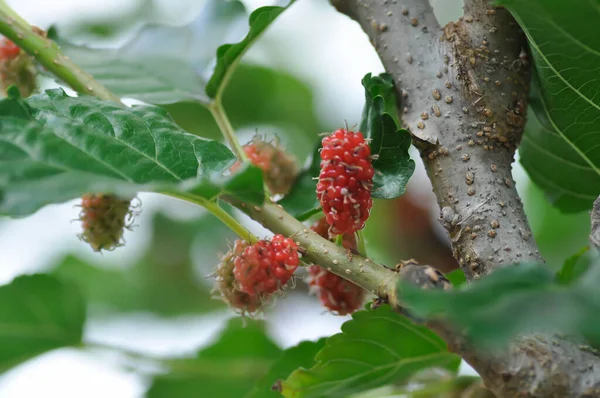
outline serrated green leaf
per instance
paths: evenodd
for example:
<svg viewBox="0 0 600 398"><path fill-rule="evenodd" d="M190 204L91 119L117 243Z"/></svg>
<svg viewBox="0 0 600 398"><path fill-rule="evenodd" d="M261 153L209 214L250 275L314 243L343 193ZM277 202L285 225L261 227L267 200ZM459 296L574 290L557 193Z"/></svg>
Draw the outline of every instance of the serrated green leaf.
<svg viewBox="0 0 600 398"><path fill-rule="evenodd" d="M316 190L317 181L320 171L320 157L321 141L319 140L313 151L306 161L306 165L300 172L289 193L282 199L278 203L283 206L286 211L298 219L304 221L320 211L320 205L317 199Z"/></svg>
<svg viewBox="0 0 600 398"><path fill-rule="evenodd" d="M151 398L186 398L196 396L227 398L238 398L242 397L251 390L256 380L265 375L270 366L282 353L281 349L265 334L263 322L234 318L229 322L227 327L213 345L201 350L195 358L171 361L170 366L173 372L169 374L155 377L146 397Z"/></svg>
<svg viewBox="0 0 600 398"><path fill-rule="evenodd" d="M286 349L280 359L274 363L269 371L256 385L250 394L246 395L245 398L252 398L275 397L281 396L279 393L273 390L273 386L281 380L285 378L298 368L310 368L314 363L314 359L318 352L325 346L326 338L322 338L314 342L312 341L304 341L293 347Z"/></svg>
<svg viewBox="0 0 600 398"><path fill-rule="evenodd" d="M0 345L0 373L29 359L54 349L77 345L81 343L84 322L86 317L85 303L78 290L73 286L47 275L37 274L18 277L8 284L0 287Z"/></svg>
<svg viewBox="0 0 600 398"><path fill-rule="evenodd" d="M20 216L28 214L47 204L63 202L89 192L115 193L127 197L142 191L195 195L210 200L225 192L253 202L262 202L262 175L258 169L247 165L230 177L223 177L222 173L234 162L235 157L224 145L188 134L179 128L162 108L150 106L127 107L89 97L69 97L59 88L25 100L32 113L30 120L14 117L12 113L0 113L0 152L3 165L0 169L0 212ZM23 99L4 99L0 104L10 102L21 103ZM10 107L0 105L0 110L7 111Z"/></svg>
<svg viewBox="0 0 600 398"><path fill-rule="evenodd" d="M600 282L600 263L595 263L582 277L568 285L555 281L555 277L544 265L522 264L499 269L486 278L450 291L422 290L410 285L401 284L399 288L403 303L416 315L425 318L445 316L458 326L463 328L473 342L487 347L501 348L511 338L519 334L542 332L582 335L596 343L600 343L600 324L597 320L597 314L600 309L600 296L597 292L597 287Z"/></svg>
<svg viewBox="0 0 600 398"><path fill-rule="evenodd" d="M597 1L583 1L567 2L556 0L500 0L499 4L507 6L527 35L536 70L535 85L539 87L539 95L534 91L531 105L537 118L530 117L520 149L522 163L534 182L545 190L552 203L564 212L577 212L591 208L593 201L600 193L600 130L598 122L600 118L600 81L594 77L597 73L597 67L600 63L600 44L595 33L600 20Z"/></svg>
<svg viewBox="0 0 600 398"><path fill-rule="evenodd" d="M434 333L425 327L416 325L401 315L394 312L386 305L374 310L353 313L353 319L342 325L342 332L327 339L326 346L316 355L316 365L309 369L298 369L282 383L282 394L286 397L329 397L346 397L351 394L382 386L389 383L405 381L417 372L432 367L438 367L456 371L460 363L460 357L448 352L445 343Z"/></svg>
<svg viewBox="0 0 600 398"><path fill-rule="evenodd" d="M392 199L404 194L408 182L414 171L415 165L414 161L410 159L409 150L411 143L410 133L404 129L398 129L394 116L398 114L395 109L396 103L392 78L389 74L382 74L374 77L368 74L361 80L365 90L365 105L361 125L361 130L370 141L371 153L377 157L373 162L375 173L373 180L374 185L372 193L373 198L386 199Z"/></svg>
<svg viewBox="0 0 600 398"><path fill-rule="evenodd" d="M561 269L556 273L556 279L559 283L568 284L576 280L583 274L587 271L589 264L581 264L579 261L582 256L588 252L589 248L586 246L576 253L565 260Z"/></svg>

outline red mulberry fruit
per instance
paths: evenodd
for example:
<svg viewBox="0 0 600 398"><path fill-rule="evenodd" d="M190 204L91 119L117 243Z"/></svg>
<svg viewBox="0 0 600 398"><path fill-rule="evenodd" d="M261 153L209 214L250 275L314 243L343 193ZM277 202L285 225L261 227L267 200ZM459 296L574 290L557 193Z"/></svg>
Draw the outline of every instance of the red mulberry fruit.
<svg viewBox="0 0 600 398"><path fill-rule="evenodd" d="M357 285L333 273L328 271L317 265L309 266L307 282L310 286L311 290L315 292L324 306L333 312L339 315L345 315L353 312L360 308L365 298L365 291ZM328 225L324 217L314 223L311 229L324 238L328 238ZM342 238L342 246L355 253L357 244L355 235L353 234L344 234Z"/></svg>
<svg viewBox="0 0 600 398"><path fill-rule="evenodd" d="M344 279L339 276L324 269L317 265L309 266L308 272L309 274L308 283L312 290L316 291L317 295L324 306L333 312L339 315L346 315L355 311L361 307L365 297L365 291L357 285Z"/></svg>
<svg viewBox="0 0 600 398"><path fill-rule="evenodd" d="M6 38L0 38L0 60L7 60L16 58L20 53L20 48L14 43L10 40Z"/></svg>
<svg viewBox="0 0 600 398"><path fill-rule="evenodd" d="M364 228L365 223L368 218L372 204L371 192L374 169L372 165L370 148L362 133L349 131L345 129L339 129L332 134L322 139L321 162L321 169L317 186L317 197L322 206L327 222L331 225L330 233L334 235L354 232Z"/></svg>
<svg viewBox="0 0 600 398"><path fill-rule="evenodd" d="M244 249L243 251L235 260L234 274L240 286L240 290L251 295L267 295L272 293L287 283L291 278L299 264L298 247L292 239L286 238L282 235L275 235L270 241L262 240Z"/></svg>

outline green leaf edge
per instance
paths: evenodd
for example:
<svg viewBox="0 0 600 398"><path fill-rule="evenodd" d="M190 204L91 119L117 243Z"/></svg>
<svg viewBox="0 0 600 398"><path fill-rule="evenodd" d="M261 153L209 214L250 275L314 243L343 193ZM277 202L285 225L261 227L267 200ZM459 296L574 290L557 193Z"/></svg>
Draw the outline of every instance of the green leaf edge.
<svg viewBox="0 0 600 398"><path fill-rule="evenodd" d="M395 314L389 305L386 305L373 309L370 304L366 304L364 310L353 313L352 318L341 325L340 332L328 337L323 348L315 355L315 365L309 369L301 368L296 369L286 380L282 380L281 385L281 395L287 398L291 398L304 397L304 395L297 395L300 391L296 389L291 389L286 382L294 376L298 377L302 377L302 374L307 372L320 366L320 360L324 350L328 348L332 344L332 340L337 340L339 336L345 334L344 330L344 326L357 320L357 316L359 317L366 313L385 310L389 313ZM442 357L447 357L448 363L452 365L457 372L461 362L461 360L459 356L449 351L430 354L429 357L436 355ZM440 340L440 343L445 345L445 342L434 332L429 329L428 330ZM372 386L371 388L378 387L376 386Z"/></svg>
<svg viewBox="0 0 600 398"><path fill-rule="evenodd" d="M249 18L249 31L243 40L237 43L221 45L217 50L217 60L216 65L210 78L206 85L205 90L207 96L213 99L218 98L226 86L230 76L236 65L250 47L271 24L281 14L297 0L290 0L287 6L269 6L261 7L252 12Z"/></svg>

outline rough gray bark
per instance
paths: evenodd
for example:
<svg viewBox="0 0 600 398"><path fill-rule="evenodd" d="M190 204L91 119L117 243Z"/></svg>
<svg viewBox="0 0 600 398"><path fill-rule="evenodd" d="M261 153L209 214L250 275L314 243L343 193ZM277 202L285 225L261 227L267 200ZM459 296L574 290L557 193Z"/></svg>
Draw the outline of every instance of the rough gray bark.
<svg viewBox="0 0 600 398"><path fill-rule="evenodd" d="M471 3L469 14L461 21L449 24L441 30L427 1L345 1L336 0L333 4L359 22L376 48L387 71L393 75L401 104L400 109L404 123L415 137L415 144L420 150L441 210L441 220L451 237L455 256L469 280L489 273L502 265L525 261L542 261L528 224L511 175L511 164L524 127L529 81L529 67L520 57L526 45L524 36L507 11Z"/></svg>
<svg viewBox="0 0 600 398"><path fill-rule="evenodd" d="M335 7L358 22L369 37L387 70L394 78L404 124L411 132L423 159L440 207L440 220L450 235L454 255L469 280L478 279L503 266L520 262L543 262L535 243L511 174L511 164L523 131L529 90L529 65L527 61L525 38L515 21L506 10L492 6L488 0L465 0L464 18L440 28L427 0L330 0ZM445 339L453 350L465 358L480 374L489 388L499 397L585 397L600 396L600 360L594 351L559 337L525 336L512 343L509 352L498 354L476 351L461 335L444 323L431 323L431 327Z"/></svg>
<svg viewBox="0 0 600 398"><path fill-rule="evenodd" d="M593 208L591 214L591 225L590 242L593 247L600 251L600 196L594 201Z"/></svg>

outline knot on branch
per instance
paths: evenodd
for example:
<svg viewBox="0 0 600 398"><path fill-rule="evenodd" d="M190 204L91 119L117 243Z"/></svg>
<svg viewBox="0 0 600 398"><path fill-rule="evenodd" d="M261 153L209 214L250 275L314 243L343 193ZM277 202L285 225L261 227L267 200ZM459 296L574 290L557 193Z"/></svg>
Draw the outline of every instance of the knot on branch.
<svg viewBox="0 0 600 398"><path fill-rule="evenodd" d="M442 272L428 265L419 265L413 260L408 260L397 265L396 269L399 273L400 280L406 282L423 289L440 289L447 290L451 289L452 285Z"/></svg>

